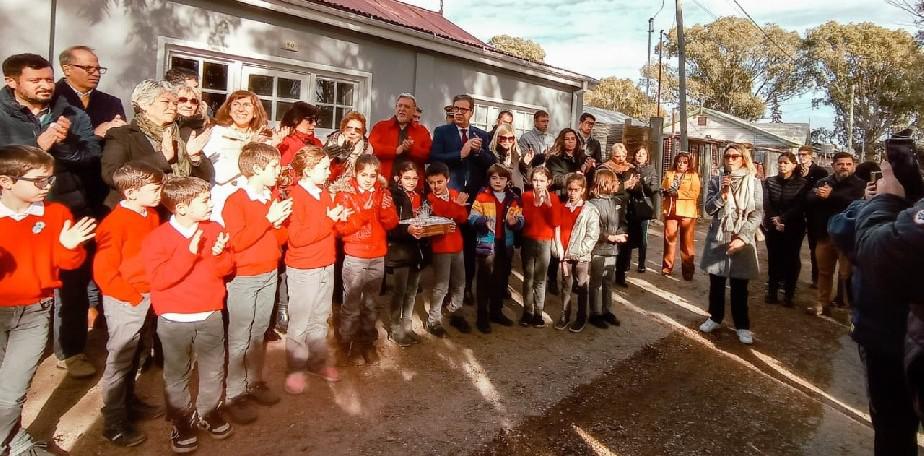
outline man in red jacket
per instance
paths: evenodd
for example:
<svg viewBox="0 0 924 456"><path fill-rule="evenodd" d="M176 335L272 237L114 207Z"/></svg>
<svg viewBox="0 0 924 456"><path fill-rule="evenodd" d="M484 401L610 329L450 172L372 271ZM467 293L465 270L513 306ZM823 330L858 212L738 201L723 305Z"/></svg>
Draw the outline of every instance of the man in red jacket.
<svg viewBox="0 0 924 456"><path fill-rule="evenodd" d="M430 134L426 127L413 121L417 106L415 97L408 93L402 93L397 98L395 108L395 114L392 118L380 121L373 126L369 138L374 153L379 159L381 163L381 174L387 179L391 180L393 164L402 160L412 160L417 166L419 176L424 174L424 165L428 160L432 142ZM420 182L418 190L422 189Z"/></svg>

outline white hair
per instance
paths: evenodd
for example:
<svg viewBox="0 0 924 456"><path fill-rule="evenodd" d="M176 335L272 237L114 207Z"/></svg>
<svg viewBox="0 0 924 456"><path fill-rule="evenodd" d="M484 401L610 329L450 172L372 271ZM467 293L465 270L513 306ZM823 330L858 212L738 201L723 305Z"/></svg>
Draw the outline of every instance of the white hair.
<svg viewBox="0 0 924 456"><path fill-rule="evenodd" d="M165 81L157 81L148 79L142 81L136 85L131 94L131 102L136 112L139 111L144 111L155 102L155 101L163 92L174 92L175 89L173 85Z"/></svg>
<svg viewBox="0 0 924 456"><path fill-rule="evenodd" d="M417 101L415 97L415 96L410 93L405 92L398 95L396 99L396 103L397 105L397 101L403 98L411 99L414 103L416 107Z"/></svg>

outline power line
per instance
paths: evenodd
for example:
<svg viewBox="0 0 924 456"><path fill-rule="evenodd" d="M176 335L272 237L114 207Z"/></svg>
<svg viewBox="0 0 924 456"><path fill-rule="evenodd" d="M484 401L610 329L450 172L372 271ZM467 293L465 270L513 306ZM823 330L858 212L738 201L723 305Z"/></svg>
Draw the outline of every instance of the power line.
<svg viewBox="0 0 924 456"><path fill-rule="evenodd" d="M763 34L765 38L771 42L788 58L795 64L799 64L794 57L778 43L769 36L769 35L743 7L738 0L729 0L734 3L758 30Z"/></svg>
<svg viewBox="0 0 924 456"><path fill-rule="evenodd" d="M706 7L698 0L690 0L695 4L702 10L708 14L713 17L714 20L717 20L718 18L719 17Z"/></svg>

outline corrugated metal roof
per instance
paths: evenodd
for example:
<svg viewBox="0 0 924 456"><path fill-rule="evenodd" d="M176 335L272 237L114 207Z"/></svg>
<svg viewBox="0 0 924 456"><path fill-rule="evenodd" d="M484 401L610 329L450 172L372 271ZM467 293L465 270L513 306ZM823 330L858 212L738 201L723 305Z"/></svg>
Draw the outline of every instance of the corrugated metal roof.
<svg viewBox="0 0 924 456"><path fill-rule="evenodd" d="M312 2L351 12L398 25L425 32L456 41L485 48L487 45L437 12L411 5L395 0L310 0Z"/></svg>
<svg viewBox="0 0 924 456"><path fill-rule="evenodd" d="M638 119L629 116L620 112L598 108L593 106L585 105L582 111L592 114L596 119L597 123L612 124L624 124L627 119L631 120L633 126L648 126L648 124Z"/></svg>

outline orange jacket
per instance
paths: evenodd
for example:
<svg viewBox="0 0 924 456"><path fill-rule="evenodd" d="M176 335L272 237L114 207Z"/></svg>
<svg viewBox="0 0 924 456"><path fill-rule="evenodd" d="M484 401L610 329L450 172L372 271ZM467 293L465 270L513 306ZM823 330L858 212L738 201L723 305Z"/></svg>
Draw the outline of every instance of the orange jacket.
<svg viewBox="0 0 924 456"><path fill-rule="evenodd" d="M699 176L694 172L690 172L686 173L682 176L676 198L670 195L666 190L670 189L673 183L676 171L669 171L665 174L662 184L663 195L662 212L664 216L673 216L691 218L698 218L699 214L699 210L698 199L701 192L701 184Z"/></svg>

